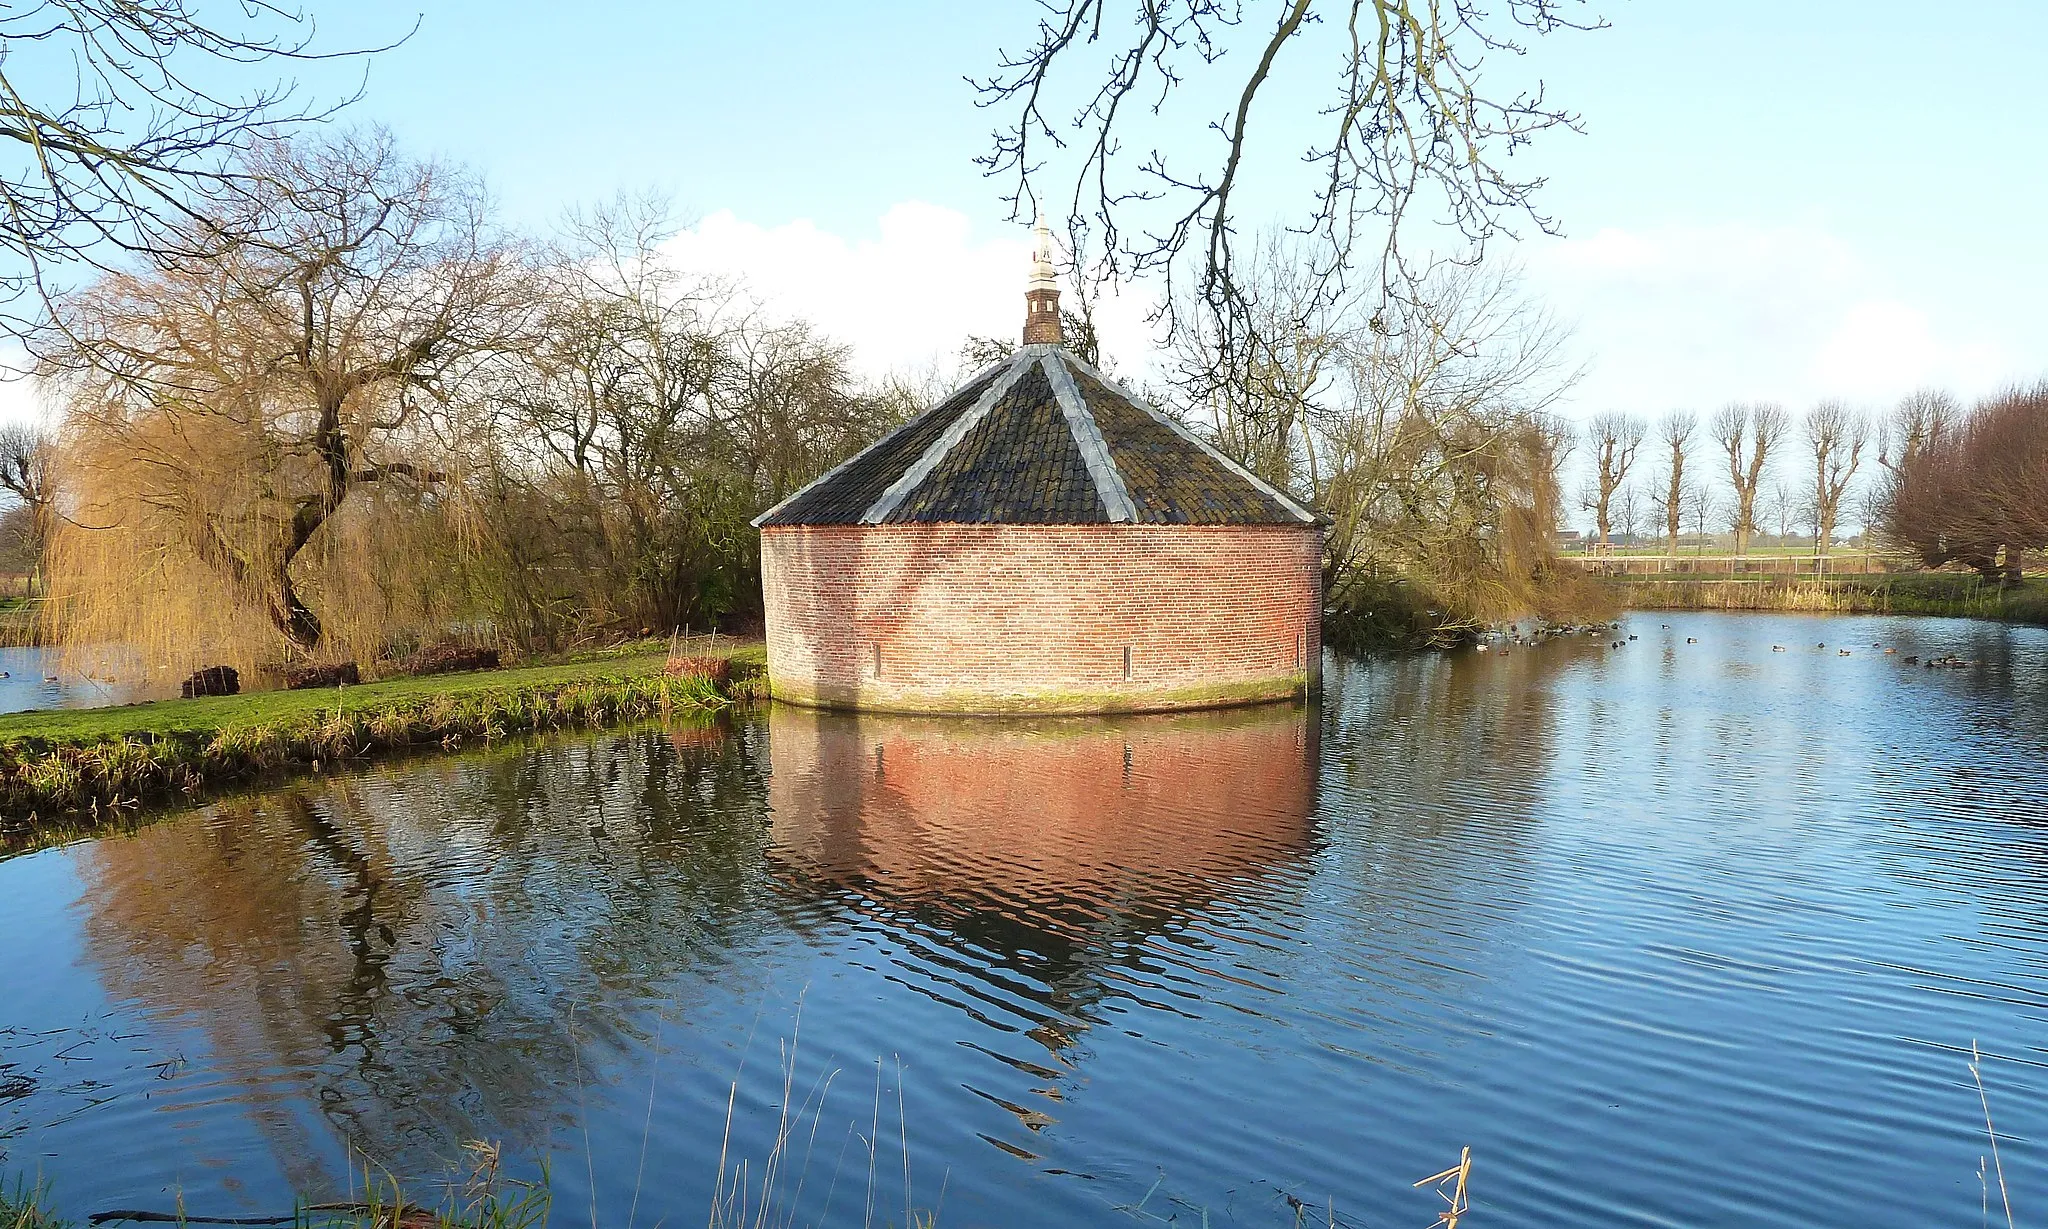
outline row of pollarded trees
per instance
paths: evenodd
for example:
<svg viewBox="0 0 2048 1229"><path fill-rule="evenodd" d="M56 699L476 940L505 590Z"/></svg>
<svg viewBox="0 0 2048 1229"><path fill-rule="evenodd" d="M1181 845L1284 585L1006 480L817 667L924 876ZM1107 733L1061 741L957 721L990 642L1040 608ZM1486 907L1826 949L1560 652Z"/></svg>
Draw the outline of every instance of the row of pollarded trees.
<svg viewBox="0 0 2048 1229"><path fill-rule="evenodd" d="M670 232L656 206L625 202L574 218L552 237L515 236L495 224L480 184L459 168L404 158L383 133L366 132L254 147L196 217L164 223L146 266L106 275L58 301L34 348L59 413L46 479L50 621L64 642L135 644L154 663L375 657L450 628L484 629L525 646L556 644L596 628L704 624L755 601L758 550L748 519L911 410L909 393L856 382L844 351L802 324L767 322L735 288L677 275L656 246Z"/></svg>
<svg viewBox="0 0 2048 1229"><path fill-rule="evenodd" d="M1646 486L1654 523L1672 554L1686 528L1703 535L1719 510L1740 554L1746 553L1763 525L1766 501L1774 498L1766 484L1782 466L1787 449L1803 445L1810 483L1800 503L1818 553L1827 553L1836 536L1870 441L1870 421L1838 401L1822 401L1805 415L1794 438L1792 420L1782 407L1768 403L1727 405L1703 424L1694 411L1673 411L1652 424L1643 418L1621 413L1598 414L1584 428L1592 473L1581 505L1593 514L1598 545L1610 544L1618 516L1634 528L1637 494L1634 485L1646 450L1657 465ZM1783 514L1789 499L1780 493L1775 498Z"/></svg>
<svg viewBox="0 0 2048 1229"><path fill-rule="evenodd" d="M1876 525L1888 540L1912 552L1928 567L1965 564L1989 580L2019 582L2026 551L2048 549L2048 382L1989 397L1966 410L1942 394L1919 394L1903 403L1889 425L1897 446L1896 458L1888 457L1874 504Z"/></svg>

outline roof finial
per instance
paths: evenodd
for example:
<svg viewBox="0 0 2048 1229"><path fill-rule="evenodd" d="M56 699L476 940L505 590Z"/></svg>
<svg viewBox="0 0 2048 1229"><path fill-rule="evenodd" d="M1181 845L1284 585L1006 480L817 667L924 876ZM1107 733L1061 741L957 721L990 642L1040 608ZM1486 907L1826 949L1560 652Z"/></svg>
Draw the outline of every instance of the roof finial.
<svg viewBox="0 0 2048 1229"><path fill-rule="evenodd" d="M1059 293L1052 261L1052 241L1044 216L1040 210L1034 228L1034 256L1031 274L1027 282L1027 314L1023 334L1023 344L1060 344L1064 341L1059 308Z"/></svg>

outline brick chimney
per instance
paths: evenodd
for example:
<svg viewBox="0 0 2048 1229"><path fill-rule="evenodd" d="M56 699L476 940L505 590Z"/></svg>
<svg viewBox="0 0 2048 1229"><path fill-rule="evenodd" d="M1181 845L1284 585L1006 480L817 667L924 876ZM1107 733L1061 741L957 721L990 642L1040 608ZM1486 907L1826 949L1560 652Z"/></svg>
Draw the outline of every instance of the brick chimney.
<svg viewBox="0 0 2048 1229"><path fill-rule="evenodd" d="M1053 267L1050 235L1041 212L1034 227L1035 249L1032 271L1027 284L1027 314L1022 336L1023 344L1063 344L1064 340L1059 309L1059 293Z"/></svg>

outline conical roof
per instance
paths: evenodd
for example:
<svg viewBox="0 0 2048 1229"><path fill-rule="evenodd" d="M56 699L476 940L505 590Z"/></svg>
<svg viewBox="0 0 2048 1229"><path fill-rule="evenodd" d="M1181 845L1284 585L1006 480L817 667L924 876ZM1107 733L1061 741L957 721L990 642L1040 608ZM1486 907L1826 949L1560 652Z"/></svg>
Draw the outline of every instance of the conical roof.
<svg viewBox="0 0 2048 1229"><path fill-rule="evenodd" d="M979 373L936 407L918 416L756 519L755 526L920 523L983 524L1305 524L1319 519L1307 507L1246 471L1168 416L1116 384L1061 345L1031 344Z"/></svg>

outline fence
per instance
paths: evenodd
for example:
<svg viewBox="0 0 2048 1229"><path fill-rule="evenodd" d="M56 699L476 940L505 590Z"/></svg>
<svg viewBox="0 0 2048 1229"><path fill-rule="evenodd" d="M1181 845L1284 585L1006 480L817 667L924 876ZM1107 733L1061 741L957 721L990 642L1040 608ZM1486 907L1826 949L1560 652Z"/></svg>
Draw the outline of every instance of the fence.
<svg viewBox="0 0 2048 1229"><path fill-rule="evenodd" d="M1724 576L1875 575L1908 568L1909 564L1878 554L1860 551L1828 554L1680 555L1571 554L1563 557L1601 576L1664 575Z"/></svg>

